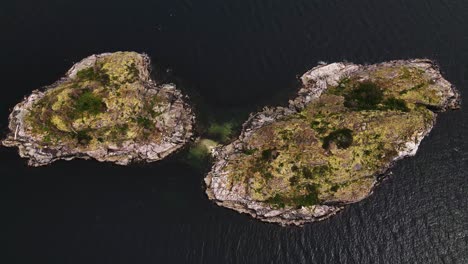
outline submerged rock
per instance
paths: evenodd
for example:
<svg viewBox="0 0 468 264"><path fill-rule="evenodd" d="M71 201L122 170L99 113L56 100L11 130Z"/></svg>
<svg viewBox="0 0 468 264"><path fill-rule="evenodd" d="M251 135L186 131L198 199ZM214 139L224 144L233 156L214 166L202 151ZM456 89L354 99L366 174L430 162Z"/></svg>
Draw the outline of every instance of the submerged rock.
<svg viewBox="0 0 468 264"><path fill-rule="evenodd" d="M42 91L36 90L14 107L9 119L10 133L2 143L6 146L19 148L19 152L22 157L29 158L29 165L34 166L46 165L58 159L93 158L99 161L110 161L123 166L135 161L157 161L167 156L183 146L192 136L192 130L195 118L190 107L186 102L186 97L172 84L157 84L150 79L150 58L146 55L133 52L117 52L91 56L74 65L60 81Z"/></svg>
<svg viewBox="0 0 468 264"><path fill-rule="evenodd" d="M266 108L262 111L252 115L244 125L240 138L228 145L215 149L215 163L205 179L208 197L219 205L249 214L263 221L299 225L327 218L341 210L344 205L362 200L372 193L373 189L395 161L415 154L422 139L431 131L436 119L436 113L459 107L459 95L455 88L442 77L436 65L428 60L389 61L373 65L357 65L349 63L335 63L317 66L302 76L303 87L299 90L297 98L290 101L289 107Z"/></svg>

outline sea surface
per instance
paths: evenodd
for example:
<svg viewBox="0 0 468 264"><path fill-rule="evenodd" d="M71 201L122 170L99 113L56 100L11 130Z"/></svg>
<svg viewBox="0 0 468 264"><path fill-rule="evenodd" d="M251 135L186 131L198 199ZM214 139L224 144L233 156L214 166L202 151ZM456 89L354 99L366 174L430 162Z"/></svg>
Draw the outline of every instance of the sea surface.
<svg viewBox="0 0 468 264"><path fill-rule="evenodd" d="M433 131L423 142L416 156L399 162L392 170L393 174L366 200L348 207L332 219L298 228L266 224L214 204L205 197L203 179L206 169L196 169L183 162L183 151L163 162L125 167L91 161L62 161L46 167L30 168L14 149L0 148L0 239L3 243L0 253L0 263L113 263L358 263L468 263L468 108L457 111L441 114ZM2 2L0 8L0 129L2 137L6 134L8 114L12 107L33 90L57 81L74 62L94 53L127 50L149 53L156 69L176 77L203 115L216 120L228 120L234 116L244 117L265 105L285 104L298 88L297 77L321 61L332 62L345 60L357 63L372 63L395 59L428 58L437 61L445 77L461 91L462 97L468 97L468 0L160 0L107 1L73 0L11 0Z"/></svg>

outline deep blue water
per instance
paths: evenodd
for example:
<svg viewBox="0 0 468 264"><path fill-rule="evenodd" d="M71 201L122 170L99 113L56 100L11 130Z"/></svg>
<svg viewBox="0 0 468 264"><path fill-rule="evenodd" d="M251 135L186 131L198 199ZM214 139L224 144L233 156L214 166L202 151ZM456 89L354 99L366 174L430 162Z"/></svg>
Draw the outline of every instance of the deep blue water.
<svg viewBox="0 0 468 264"><path fill-rule="evenodd" d="M423 142L417 156L400 162L393 170L393 175L380 186L374 195L326 221L297 228L265 224L213 204L204 196L203 183L204 172L185 165L178 155L160 163L122 167L89 161L58 162L44 168L29 168L13 149L0 148L1 241L0 263L323 263L468 263L468 112L464 109L440 115L436 127ZM129 1L13 0L0 6L0 67L2 92L0 99L0 130L5 135L9 109L34 89L54 82L75 62L93 53L122 50L132 50L148 53L159 67L168 68L183 81L186 93L202 101L201 113L227 119L234 113L241 116L262 106L285 101L297 87L296 77L321 61L331 62L345 60L360 63L370 63L396 59L427 57L437 61L446 78L458 87L465 98L468 90L468 1L460 0L282 0L139 0Z"/></svg>

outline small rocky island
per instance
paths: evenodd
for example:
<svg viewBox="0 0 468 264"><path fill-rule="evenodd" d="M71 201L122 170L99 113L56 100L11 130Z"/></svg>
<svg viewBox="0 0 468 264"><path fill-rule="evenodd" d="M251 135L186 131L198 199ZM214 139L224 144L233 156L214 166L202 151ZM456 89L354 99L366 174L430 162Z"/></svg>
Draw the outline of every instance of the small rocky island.
<svg viewBox="0 0 468 264"><path fill-rule="evenodd" d="M231 144L214 149L215 163L205 179L208 197L220 205L252 216L263 221L278 223L284 225L298 225L324 219L335 214L347 204L359 201L370 195L375 187L386 174L395 161L415 154L421 141L432 130L438 112L459 108L460 98L455 88L441 76L439 69L431 60L392 61L373 65L359 65L348 63L335 63L317 66L301 77L303 85L295 99L290 101L288 107L266 108L260 112L252 115L244 125L240 137Z"/></svg>
<svg viewBox="0 0 468 264"><path fill-rule="evenodd" d="M45 165L60 159L70 160L76 158L93 158L99 161L107 161L122 165L137 161L150 162L160 160L180 148L191 139L195 117L183 94L172 84L158 84L150 79L150 58L146 55L133 52L117 52L91 56L74 65L60 81L42 90L36 90L23 101L14 107L9 119L10 132L3 142L5 146L18 147L21 156L29 159L29 165L34 166Z"/></svg>

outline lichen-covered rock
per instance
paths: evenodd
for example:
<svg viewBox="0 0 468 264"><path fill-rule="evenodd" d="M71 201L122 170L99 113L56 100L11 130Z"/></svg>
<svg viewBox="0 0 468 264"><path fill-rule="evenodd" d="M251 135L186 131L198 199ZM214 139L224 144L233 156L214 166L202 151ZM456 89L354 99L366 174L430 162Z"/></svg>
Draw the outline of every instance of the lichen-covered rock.
<svg viewBox="0 0 468 264"><path fill-rule="evenodd" d="M36 166L46 165L58 159L93 158L99 161L108 161L123 165L136 161L157 161L174 152L191 139L193 126L195 118L191 109L186 102L186 97L172 84L157 84L150 79L150 58L146 55L133 52L117 52L91 56L74 65L59 82L42 90L36 90L15 107L10 115L9 127L11 131L2 143L6 146L17 146L22 157L29 158L29 165Z"/></svg>
<svg viewBox="0 0 468 264"><path fill-rule="evenodd" d="M261 112L252 115L244 125L240 137L230 144L215 150L215 164L205 179L208 197L218 204L253 216L263 221L298 225L323 219L335 214L347 204L359 201L368 196L387 170L397 160L415 154L421 141L431 131L436 119L436 112L459 108L459 94L452 85L443 78L434 63L428 60L409 60L405 61L394 61L373 65L358 65L347 63L336 63L318 66L302 75L303 87L299 90L297 98L290 101L289 107L266 108Z"/></svg>

